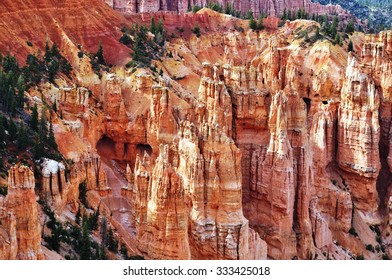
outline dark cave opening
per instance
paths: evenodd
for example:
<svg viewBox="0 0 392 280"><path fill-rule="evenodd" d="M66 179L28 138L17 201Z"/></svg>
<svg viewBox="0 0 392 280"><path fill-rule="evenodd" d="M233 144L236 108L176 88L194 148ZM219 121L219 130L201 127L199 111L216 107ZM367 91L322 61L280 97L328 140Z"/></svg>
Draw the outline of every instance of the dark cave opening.
<svg viewBox="0 0 392 280"><path fill-rule="evenodd" d="M140 156L141 157L143 156L145 152L150 156L152 155L152 148L151 146L147 144L142 144L140 143L136 145L136 154Z"/></svg>
<svg viewBox="0 0 392 280"><path fill-rule="evenodd" d="M305 97L303 98L302 98L306 105L307 114L310 110L311 106L311 99Z"/></svg>
<svg viewBox="0 0 392 280"><path fill-rule="evenodd" d="M105 135L98 141L96 147L99 155L103 156L106 158L111 159L115 158L115 142L111 139Z"/></svg>

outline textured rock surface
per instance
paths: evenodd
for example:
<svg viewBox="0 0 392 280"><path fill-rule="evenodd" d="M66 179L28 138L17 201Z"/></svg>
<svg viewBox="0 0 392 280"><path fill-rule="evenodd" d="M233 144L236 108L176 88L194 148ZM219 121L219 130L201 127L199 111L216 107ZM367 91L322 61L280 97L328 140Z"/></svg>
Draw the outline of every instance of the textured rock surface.
<svg viewBox="0 0 392 280"><path fill-rule="evenodd" d="M175 141L176 145L160 145L158 157L153 165L146 153L142 161L138 156L136 163L135 176L137 234L140 250L153 258L185 259L183 258L202 259L255 259L266 258L266 245L253 230L249 228L248 222L242 214L241 189L240 153L230 138L232 117L229 95L223 83L219 79L219 68L205 64L199 91L199 104L195 123L189 121L181 122L178 136ZM174 122L168 122L170 111L165 111L166 105L171 103L167 95L162 95L159 107L154 105L157 99L153 98L150 111L151 119L150 128L160 127L167 130L174 130ZM154 122L161 122L160 118L154 117L160 115L160 111L165 112L167 125L155 126ZM171 139L162 138L158 132L157 137L172 144ZM199 134L195 133L197 125ZM224 129L219 131L218 126Z"/></svg>
<svg viewBox="0 0 392 280"><path fill-rule="evenodd" d="M235 9L244 13L250 10L257 16L263 13L273 16L278 16L282 15L284 9L289 10L296 11L300 9L304 9L311 14L326 14L324 13L333 14L335 13L340 14L347 14L349 13L337 5L327 5L327 6L307 0L273 0L269 1L261 0L245 0L237 1L231 0L227 1L220 0L215 1L223 6L227 4L232 5ZM188 1L180 0L165 0L161 1L155 0L116 0L112 1L105 0L106 3L113 8L119 11L125 11L133 13L141 13L163 11L175 11L183 13L187 11L192 7L197 5L201 7L205 6L208 2L207 0L192 0Z"/></svg>
<svg viewBox="0 0 392 280"><path fill-rule="evenodd" d="M36 200L36 195L34 191L35 183L33 171L26 166L16 165L11 168L9 172L8 183L8 194L5 200L4 206L7 212L6 224L9 228L9 235L11 250L10 257L14 258L13 248L15 248L15 243L17 243L17 252L15 257L18 259L35 260L40 259L43 257L41 249L41 226L39 223L38 208Z"/></svg>
<svg viewBox="0 0 392 280"><path fill-rule="evenodd" d="M349 58L348 66L346 72L346 81L342 89L342 95L338 115L338 136L337 163L344 169L364 177L363 182L357 179L352 180L348 179L348 183L355 200L357 200L356 208L377 211L378 203L378 197L375 178L378 176L380 169L379 144L380 136L379 115L378 111L379 107L379 96L373 81L364 74L360 72L358 63L355 58Z"/></svg>
<svg viewBox="0 0 392 280"><path fill-rule="evenodd" d="M42 85L28 93L32 103L39 98L50 105L57 102L59 114L52 113L53 126L59 150L67 158L67 172L56 162L47 161L43 168L43 192L52 200L57 216L66 219L78 209L79 184L86 181L88 204L93 208L105 209L108 219L130 252L156 259L263 259L321 258L349 259L364 252L366 244L381 245L369 227L380 226L382 243L387 252L392 243L387 234L390 230L391 162L391 74L392 36L390 31L366 37L358 32L351 36L357 53L347 54L347 46L332 45L328 40L319 40L311 44L298 37L298 30L316 31L318 23L299 20L285 23L284 27L257 32L249 30L247 21L204 10L196 14L161 13L167 27L176 36L169 36L165 47L171 54L153 62L157 72L148 69L126 70L120 66L111 68L111 74L103 72L101 78L94 74L87 58L75 61L75 80L59 81L59 85ZM123 18L100 2L93 10L106 15L96 29L90 27L90 10L83 17L77 10L73 19L88 22L84 31L58 20L67 32L56 33L48 23L49 36L55 41L64 42L58 35L68 34L75 42L69 40L59 48L69 57L77 56L77 44L98 45L97 40L103 34L108 37L103 43L110 56L122 56L117 40L121 35L115 27L121 28ZM0 246L3 258L21 258L18 238L26 234L18 225L21 211L8 215L9 198L0 198ZM169 2L143 1L139 3L150 9L176 10L189 5L187 1ZM54 12L47 2L40 2L36 15L41 19L44 7L49 14ZM149 23L152 14L134 15L130 19ZM202 34L199 38L189 31L196 23L200 25ZM381 254L366 253L366 258L381 258ZM184 35L178 36L177 26L184 26ZM70 1L79 9L85 5L78 1ZM308 2L290 1L299 7ZM63 4L58 4L69 13L73 10ZM23 199L34 200L31 191ZM37 229L32 224L34 243ZM273 9L280 11L281 0ZM122 3L109 1L114 6ZM19 46L9 46L14 51Z"/></svg>
<svg viewBox="0 0 392 280"><path fill-rule="evenodd" d="M24 62L28 53L36 53L38 47L44 49L46 38L55 41L59 47L72 62L79 62L77 45L79 44L89 52L96 52L100 41L102 41L105 46L106 51L105 56L110 63L118 63L128 56L129 52L127 48L118 43L118 37L121 36L119 30L116 30L114 23L121 24L125 22L124 18L120 14L116 13L101 0L91 0L87 1L79 0L73 0L65 2L54 2L46 0L30 0L19 3L13 1L4 1L0 2L1 26L0 32L4 38L0 41L0 46L4 54L7 49L16 53L19 59ZM30 41L34 47L29 47L25 41ZM21 25L21 22L28 22L31 24ZM7 32L11 28L14 32Z"/></svg>

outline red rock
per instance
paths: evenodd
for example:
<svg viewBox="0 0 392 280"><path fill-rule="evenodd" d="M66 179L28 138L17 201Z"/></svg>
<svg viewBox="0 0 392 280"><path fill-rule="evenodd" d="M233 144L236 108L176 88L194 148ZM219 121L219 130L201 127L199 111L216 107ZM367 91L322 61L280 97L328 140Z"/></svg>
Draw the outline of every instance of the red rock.
<svg viewBox="0 0 392 280"><path fill-rule="evenodd" d="M36 200L36 195L34 191L35 185L34 174L32 170L25 166L19 165L15 165L9 170L8 185L8 193L4 204L6 211L13 214L8 215L9 237L11 240L11 253L10 257L13 258L14 254L12 253L15 242L14 237L16 233L17 252L16 257L18 259L33 260L42 259L43 257L41 246L41 225L39 224L38 207Z"/></svg>

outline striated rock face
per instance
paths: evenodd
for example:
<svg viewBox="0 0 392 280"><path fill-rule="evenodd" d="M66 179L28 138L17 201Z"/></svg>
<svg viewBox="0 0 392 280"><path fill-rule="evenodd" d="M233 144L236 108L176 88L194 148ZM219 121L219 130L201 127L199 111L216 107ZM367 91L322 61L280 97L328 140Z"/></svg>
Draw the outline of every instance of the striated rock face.
<svg viewBox="0 0 392 280"><path fill-rule="evenodd" d="M48 201L52 199L54 203L57 207L61 205L62 199L64 195L66 186L65 172L65 168L64 164L57 162L53 160L45 159L42 165L42 176L43 174L42 184L44 195Z"/></svg>
<svg viewBox="0 0 392 280"><path fill-rule="evenodd" d="M16 230L16 221L15 217L12 212L8 212L4 204L4 198L0 196L0 260L13 260L17 259L18 249L18 244Z"/></svg>
<svg viewBox="0 0 392 280"><path fill-rule="evenodd" d="M60 82L79 86L54 88L38 88L35 98L42 92L44 102L58 104L58 114L53 113L54 130L60 151L70 160L66 172L63 164L47 159L42 166L43 193L61 218L78 209L79 183L86 182L88 205L96 210L100 205L109 213L111 222L132 252L153 259L266 259L305 259L329 254L339 260L363 253L367 241L376 242L368 226L377 224L384 229L390 221L391 167L391 74L392 37L389 31L366 38L361 34L353 35L357 51L363 48L363 53L348 55L346 49L322 39L309 45L297 37L299 29L316 32L317 23L299 20L286 23L282 28L256 32L247 29L247 22L205 10L194 16L161 12L169 24L185 23L186 29L196 23L209 30L198 37L192 35L167 39L166 48L174 54L153 62L156 69L162 69L162 76L147 69L127 70L112 66L110 75L102 71L102 79L75 66L75 81ZM39 225L35 224L37 212L31 170L16 166L10 172L10 192L6 198L0 198L0 258L39 258ZM93 12L108 13L92 32L89 17L82 17L79 12L60 4L59 11L75 12L73 19L84 22L91 37L86 39L79 27L64 25L71 38L83 37L80 43L93 45L99 37L116 39L110 47L114 49L121 34L107 26L121 27L121 17L106 6L94 6ZM105 1L121 10L125 7L133 12L162 10L183 11L190 5L205 3L197 1L135 1ZM235 1L236 9L282 13L283 4L294 9L305 6L317 10L308 1ZM36 15L42 18L42 10L53 13L46 2L39 2ZM77 56L78 49L65 44L60 50ZM67 4L80 9L85 4L75 0ZM1 15L8 18L15 12L13 6ZM134 19L144 17L143 21L148 23L150 15L133 15ZM351 233L353 228L360 233L357 239ZM388 246L386 236L382 236L384 245ZM59 34L48 27L49 34ZM118 54L108 47L108 54ZM238 27L246 27L243 33Z"/></svg>
<svg viewBox="0 0 392 280"><path fill-rule="evenodd" d="M15 257L18 259L35 260L40 259L43 257L41 249L41 227L39 223L38 209L36 199L36 195L34 191L35 184L33 171L25 166L17 165L12 167L9 172L8 183L8 194L5 200L4 207L8 213L5 221L9 229L8 233L10 241L11 252L9 256L12 258ZM14 253L15 243L17 247L16 256Z"/></svg>
<svg viewBox="0 0 392 280"><path fill-rule="evenodd" d="M337 156L336 160L340 167L348 171L359 175L352 179L347 177L348 183L356 203L356 208L376 211L378 204L378 196L376 188L376 182L380 169L379 143L380 139L379 112L379 96L374 83L371 79L360 71L359 66L355 58L349 58L348 66L346 72L346 81L343 87L342 92L341 102L338 113L338 138ZM364 176L363 180L359 179Z"/></svg>
<svg viewBox="0 0 392 280"><path fill-rule="evenodd" d="M204 75L200 84L198 112L195 123L190 121L181 122L178 134L172 145L160 145L159 154L154 164L146 153L142 161L139 156L136 162L134 179L136 195L135 199L137 236L140 250L152 258L187 259L257 259L266 258L266 245L250 227L242 212L241 183L241 154L230 137L232 116L229 95L223 83L219 79L219 68L204 64ZM164 106L153 106L150 112L152 122L160 122L159 118L154 118ZM171 103L166 95L164 104ZM152 106L157 101L153 97ZM156 127L152 123L149 127Z"/></svg>
<svg viewBox="0 0 392 280"><path fill-rule="evenodd" d="M237 1L231 0L227 1L219 0L214 2L221 4L224 8L226 4L232 5L235 9L244 13L251 10L256 17L263 13L265 13L271 16L279 16L283 14L284 9L294 11L301 9L303 9L310 14L346 14L350 14L338 5L322 5L319 3L315 3L309 0L273 0L269 1L261 0L245 0ZM206 0L165 0L161 1L155 0L104 0L112 8L122 12L126 11L132 13L145 13L163 11L174 11L182 13L187 12L192 7L196 5L203 7L210 3Z"/></svg>
<svg viewBox="0 0 392 280"><path fill-rule="evenodd" d="M9 0L0 2L1 23L4 28L0 31L3 37L0 43L0 49L5 53L7 49L16 54L20 60L24 62L26 57L30 53L36 53L37 48L44 50L46 40L54 41L70 60L72 64L76 64L79 59L77 55L78 51L77 45L81 45L88 52L96 52L100 41L101 41L105 49L105 58L108 63L120 63L129 56L129 49L117 42L121 32L116 29L116 25L120 26L125 23L124 17L111 9L101 0L72 0L65 2L59 2L55 3L47 0L30 0L19 3ZM15 31L11 34L5 30L11 28ZM30 47L24 42L29 41L34 45Z"/></svg>

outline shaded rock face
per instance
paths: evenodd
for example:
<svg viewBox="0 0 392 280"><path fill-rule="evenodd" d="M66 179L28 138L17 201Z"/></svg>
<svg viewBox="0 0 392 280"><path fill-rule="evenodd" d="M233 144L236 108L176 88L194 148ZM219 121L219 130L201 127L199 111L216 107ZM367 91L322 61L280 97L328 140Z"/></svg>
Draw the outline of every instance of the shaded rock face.
<svg viewBox="0 0 392 280"><path fill-rule="evenodd" d="M0 230L2 233L2 239L8 239L9 243L6 247L2 257L13 259L18 259L33 260L42 259L43 255L41 249L41 225L39 224L38 207L36 200L36 195L34 191L35 183L33 171L27 167L22 165L10 167L8 181L8 194L5 199L1 213L1 225Z"/></svg>

